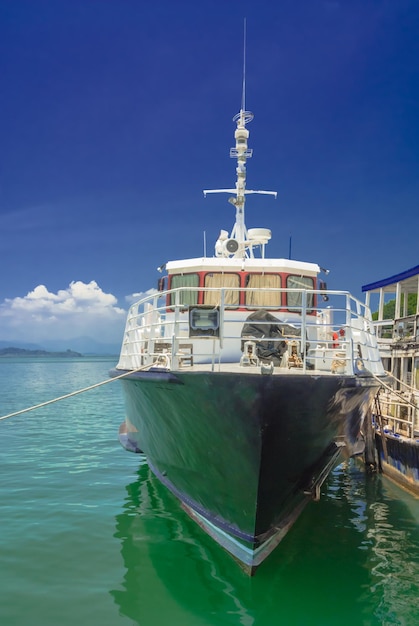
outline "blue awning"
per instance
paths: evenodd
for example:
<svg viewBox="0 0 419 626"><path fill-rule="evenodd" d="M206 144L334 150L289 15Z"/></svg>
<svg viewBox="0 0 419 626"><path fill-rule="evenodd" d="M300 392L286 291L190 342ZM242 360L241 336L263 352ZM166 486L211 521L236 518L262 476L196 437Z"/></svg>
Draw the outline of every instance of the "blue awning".
<svg viewBox="0 0 419 626"><path fill-rule="evenodd" d="M419 265L400 273L379 281L362 286L362 292L366 292L380 289L400 282L419 275Z"/></svg>

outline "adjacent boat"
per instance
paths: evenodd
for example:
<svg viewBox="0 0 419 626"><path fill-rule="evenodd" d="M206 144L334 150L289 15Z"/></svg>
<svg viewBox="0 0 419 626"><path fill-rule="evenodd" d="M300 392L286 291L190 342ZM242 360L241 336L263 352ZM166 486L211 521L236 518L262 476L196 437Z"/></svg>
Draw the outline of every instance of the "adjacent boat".
<svg viewBox="0 0 419 626"><path fill-rule="evenodd" d="M382 471L401 485L419 496L419 297L419 265L400 273L364 286L361 288L366 294L366 301L369 305L372 298L377 300L376 324L378 342L383 364L389 375L388 383L381 388L374 410L375 437Z"/></svg>
<svg viewBox="0 0 419 626"><path fill-rule="evenodd" d="M237 160L235 188L208 190L203 193L227 193L237 215L232 231L221 230L213 256L172 261L165 264L166 276L160 279L158 291L130 307L119 360L112 376L121 376L126 402L126 418L120 429L120 441L127 450L144 453L152 471L180 501L189 515L252 574L279 542L311 498L318 499L322 483L343 454L351 455L360 451L361 430L384 374L369 309L346 291L328 291L318 264L283 258L267 258L264 251L271 237L270 229L245 227L245 199L252 194L277 195L270 191L255 191L246 189L246 161L253 153L248 147L248 124L254 116L244 108L244 96L240 112L236 115L235 146L229 154Z"/></svg>

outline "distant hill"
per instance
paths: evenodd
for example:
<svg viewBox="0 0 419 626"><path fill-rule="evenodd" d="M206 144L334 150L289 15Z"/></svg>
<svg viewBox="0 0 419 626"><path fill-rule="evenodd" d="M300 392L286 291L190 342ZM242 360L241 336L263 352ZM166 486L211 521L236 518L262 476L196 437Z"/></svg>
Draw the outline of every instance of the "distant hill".
<svg viewBox="0 0 419 626"><path fill-rule="evenodd" d="M64 340L57 340L43 341L42 344L43 349L55 351L63 351L69 348L85 355L118 355L120 351L120 341L116 344L106 343L102 343L86 336L85 336Z"/></svg>
<svg viewBox="0 0 419 626"><path fill-rule="evenodd" d="M89 337L77 337L72 339L54 340L45 340L40 343L32 343L14 339L4 340L0 340L0 349L12 347L27 350L53 352L67 352L68 349L86 355L94 355L103 356L118 355L120 350L120 344L101 343Z"/></svg>
<svg viewBox="0 0 419 626"><path fill-rule="evenodd" d="M22 356L49 357L58 357L73 358L84 357L81 353L76 352L69 349L63 352L51 352L39 349L32 350L10 346L5 348L0 348L0 357Z"/></svg>

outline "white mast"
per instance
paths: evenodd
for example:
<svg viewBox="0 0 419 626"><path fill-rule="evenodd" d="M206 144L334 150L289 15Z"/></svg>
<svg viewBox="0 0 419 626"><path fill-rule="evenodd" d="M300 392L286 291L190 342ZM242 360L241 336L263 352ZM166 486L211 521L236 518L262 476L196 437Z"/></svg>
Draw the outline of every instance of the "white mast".
<svg viewBox="0 0 419 626"><path fill-rule="evenodd" d="M246 190L246 160L252 157L253 150L248 147L249 132L245 126L254 118L253 113L245 110L246 80L246 19L244 25L243 73L241 111L232 118L237 126L234 133L236 146L230 149L230 157L237 160L235 189L224 189L204 190L204 196L210 193L225 193L236 194L228 199L236 208L236 220L229 241L225 236L216 243L216 255L225 256L232 254L237 257L243 257L248 249L252 257L253 255L252 245L260 244L264 245L267 241L249 240L245 222L245 196L249 194L260 194L277 196L277 192L272 191L252 190ZM217 245L220 241L222 244L217 249Z"/></svg>

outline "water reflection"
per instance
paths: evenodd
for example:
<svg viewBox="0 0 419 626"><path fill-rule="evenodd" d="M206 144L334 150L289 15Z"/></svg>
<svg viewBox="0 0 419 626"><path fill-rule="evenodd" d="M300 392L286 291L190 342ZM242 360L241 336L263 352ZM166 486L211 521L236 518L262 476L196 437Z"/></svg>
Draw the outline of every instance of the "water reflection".
<svg viewBox="0 0 419 626"><path fill-rule="evenodd" d="M186 608L186 613L201 618L207 623L205 616L214 614L222 597L225 612L236 619L235 623L250 626L255 622L236 595L236 591L221 572L227 567L238 567L214 545L215 553L211 549L211 541L184 513L175 499L157 480L150 471L147 465L143 463L138 473L138 479L127 487L128 494L122 514L118 516L116 536L122 540L122 554L126 570L122 590L111 592L124 614L142 625L145 614L156 613L163 624L162 614L169 612L173 621L173 599L177 606ZM243 584L248 584L248 579L243 575ZM209 588L204 582L211 581ZM153 606L146 607L151 602ZM200 622L190 621L195 624Z"/></svg>
<svg viewBox="0 0 419 626"><path fill-rule="evenodd" d="M365 476L360 466L352 462L341 468L341 472L332 477L329 486L331 498L336 497L332 486L340 483L340 495L350 504L351 514L347 519L360 535L358 549L364 552L365 558L364 568L369 572L369 579L360 594L360 601L367 625L369 614L380 625L400 624L405 626L418 625L419 619L419 501L380 476Z"/></svg>
<svg viewBox="0 0 419 626"><path fill-rule="evenodd" d="M123 511L116 519L116 538L120 541L125 575L120 587L111 592L121 614L144 626L159 624L208 625L272 626L278 624L309 626L313 624L349 626L356 624L370 626L393 624L416 625L413 616L418 614L419 546L418 523L402 500L390 494L379 476L368 480L356 464L352 462L338 467L325 485L321 503L311 503L279 547L260 568L254 578L249 579L232 559L188 518L175 498L156 480L145 463L140 466L136 479L126 487L127 493Z"/></svg>
<svg viewBox="0 0 419 626"><path fill-rule="evenodd" d="M369 553L368 566L371 576L370 591L377 600L375 615L385 624L419 624L419 534L417 520L413 519L399 508L402 514L395 518L391 503L378 499L370 504L369 511L371 518L367 533L367 540L371 542L371 549Z"/></svg>

